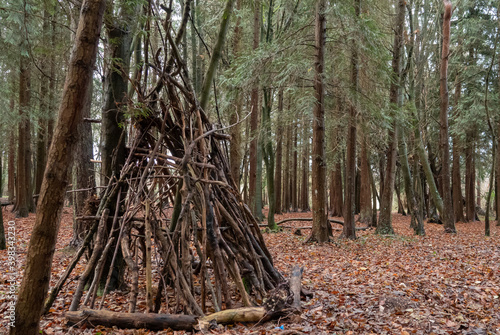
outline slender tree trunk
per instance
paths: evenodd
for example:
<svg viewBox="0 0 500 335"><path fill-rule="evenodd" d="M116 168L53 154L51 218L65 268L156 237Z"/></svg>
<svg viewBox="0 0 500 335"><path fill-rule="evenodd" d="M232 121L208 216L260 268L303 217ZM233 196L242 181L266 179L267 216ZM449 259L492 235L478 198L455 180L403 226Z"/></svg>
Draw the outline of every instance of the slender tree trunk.
<svg viewBox="0 0 500 335"><path fill-rule="evenodd" d="M235 0L227 0L225 8L223 14L216 43L214 47L210 61L209 67L205 77L201 91L200 98L200 106L204 111L207 108L209 95L211 90L212 82L215 77L215 73L218 66L219 61L222 55L222 51L232 11L233 6Z"/></svg>
<svg viewBox="0 0 500 335"><path fill-rule="evenodd" d="M476 206L479 208L481 208L481 187L480 180L478 177L476 180L477 187L476 194Z"/></svg>
<svg viewBox="0 0 500 335"><path fill-rule="evenodd" d="M31 125L29 113L31 91L31 80L29 58L21 55L20 64L19 97L19 111L20 119L18 133L17 178L17 185L15 210L18 217L27 217L29 213L34 211L34 204L32 196L32 179L31 174L32 170L31 149Z"/></svg>
<svg viewBox="0 0 500 335"><path fill-rule="evenodd" d="M467 221L470 222L475 221L476 216L475 203L475 175L474 152L474 141L475 139L471 132L468 132L467 137L467 145L465 151L466 170L465 173L465 195L466 217Z"/></svg>
<svg viewBox="0 0 500 335"><path fill-rule="evenodd" d="M264 92L264 102L262 122L265 135L263 136L262 151L266 168L267 189L269 201L268 221L268 229L275 230L278 228L274 219L275 206L274 173L275 161L274 150L272 146L271 119L271 103L272 95L268 88L265 90L268 92Z"/></svg>
<svg viewBox="0 0 500 335"><path fill-rule="evenodd" d="M47 159L47 130L48 126L47 122L49 114L50 114L48 106L48 93L49 89L47 80L43 77L48 69L48 57L44 55L39 65L42 72L40 83L40 109L41 115L38 120L38 128L36 146L36 156L35 179L35 194L39 194ZM49 31L49 12L45 7L42 29L42 41L46 42Z"/></svg>
<svg viewBox="0 0 500 335"><path fill-rule="evenodd" d="M292 212L298 212L298 190L299 186L298 173L298 123L299 122L295 121L295 125L293 133L293 163L292 167L291 188L291 192Z"/></svg>
<svg viewBox="0 0 500 335"><path fill-rule="evenodd" d="M442 167L440 175L443 192L443 213L442 218L444 225L445 232L450 233L456 233L451 190L450 177L449 137L448 130L448 117L449 97L447 81L448 62L449 56L450 34L450 26L452 10L452 3L448 0L443 1L445 9L443 20L443 43L441 60L440 81L440 98L441 102L440 109L440 143Z"/></svg>
<svg viewBox="0 0 500 335"><path fill-rule="evenodd" d="M59 111L59 118L51 147L49 151L47 168L42 185L39 202L38 211L32 232L26 260L26 268L20 288L16 308L16 314L15 327L10 328L10 335L25 335L38 334L40 316L47 293L50 280L52 262L66 188L69 181L69 175L73 149L75 148L77 127L82 119L83 102L92 77L103 14L106 2L101 0L86 0L83 4L83 8L66 80L62 96L62 100Z"/></svg>
<svg viewBox="0 0 500 335"><path fill-rule="evenodd" d="M283 143L283 127L282 123L283 117L283 89L279 89L278 96L278 117L276 135L276 156L275 183L275 214L281 214L283 205L282 204L282 198L283 194L282 187L282 173Z"/></svg>
<svg viewBox="0 0 500 335"><path fill-rule="evenodd" d="M326 35L326 19L325 15L326 5L326 0L318 0L316 3L316 25L315 34L316 48L315 71L315 77L314 81L315 95L313 126L312 159L312 168L311 173L314 177L312 180L312 207L313 217L312 230L310 240L322 243L328 241L329 237L329 232L326 211L326 175L325 152L325 145L324 140L325 136L324 113L324 88L323 84L324 66L324 50Z"/></svg>
<svg viewBox="0 0 500 335"><path fill-rule="evenodd" d="M9 138L8 157L8 193L9 201L12 202L16 196L15 192L15 188L16 182L15 183L16 176L15 153L16 153L15 149L15 145L16 141L15 140L16 136L15 131L11 130ZM14 100L12 96L10 105L12 110L14 110Z"/></svg>
<svg viewBox="0 0 500 335"><path fill-rule="evenodd" d="M96 186L92 163L93 155L93 143L92 128L90 122L82 122L78 127L78 138L75 150L74 177L74 189L78 190L81 189L93 188ZM84 214L85 203L91 192L74 192L74 217L81 216ZM70 245L74 247L78 247L85 233L85 221L80 221L74 220L73 225L73 236ZM91 106L93 91L93 87L91 84L86 95L82 113L84 118L90 118L91 114Z"/></svg>
<svg viewBox="0 0 500 335"><path fill-rule="evenodd" d="M453 206L454 212L455 222L465 222L463 207L464 209L463 202L461 183L460 164L460 154L461 150L459 142L459 138L454 134L452 134L452 143L453 147L452 152L453 156L452 163L452 186ZM461 94L461 83L457 75L455 82L455 109L457 109ZM455 115L457 115L457 111Z"/></svg>
<svg viewBox="0 0 500 335"><path fill-rule="evenodd" d="M372 194L371 187L370 168L368 156L368 152L366 138L364 132L361 137L360 167L361 168L360 175L361 173L360 188L360 216L359 221L365 224L369 227L373 226L372 225L372 221L373 215L372 210Z"/></svg>
<svg viewBox="0 0 500 335"><path fill-rule="evenodd" d="M291 164L290 166L292 135L292 125L287 125L286 128L287 129L286 134L285 157L285 163L283 183L283 202L282 207L284 212L290 212L291 196L291 183L290 178Z"/></svg>
<svg viewBox="0 0 500 335"><path fill-rule="evenodd" d="M259 123L259 98L258 83L255 82L251 92L251 130L250 134L251 138L250 147L250 157L249 159L250 163L249 180L249 195L250 207L254 216L258 217L257 213L261 210L257 208L257 171L258 161L257 163L259 137L258 133ZM261 9L260 1L255 1L254 6L253 38L253 49L255 50L259 47L260 37L260 7Z"/></svg>
<svg viewBox="0 0 500 335"><path fill-rule="evenodd" d="M392 225L392 207L394 188L397 153L398 121L394 114L393 128L389 130L389 147L387 153L387 164L386 168L384 189L381 195L380 215L376 231L379 234L395 234ZM398 0L398 6L395 29L395 33L393 49L392 70L392 79L390 91L390 103L393 109L397 107L399 101L400 87L399 87L401 72L400 68L401 50L403 44L403 30L405 11L405 0Z"/></svg>
<svg viewBox="0 0 500 335"><path fill-rule="evenodd" d="M500 226L500 194L498 194L498 191L500 191L500 117L497 122L497 144L496 165L496 188L497 192L495 193L496 197L496 208L497 222L497 226Z"/></svg>
<svg viewBox="0 0 500 335"><path fill-rule="evenodd" d="M236 96L234 102L234 111L231 115L230 122L233 126L230 130L231 139L230 148L230 163L231 175L236 185L236 189L240 192L240 182L241 176L240 169L242 158L241 146L242 142L241 129L241 125L239 121L242 116L242 95L240 89L236 87ZM241 44L242 34L241 17L238 16L236 25L234 29L234 56L236 60L239 57L241 52ZM241 10L241 0L237 0L236 5L237 12ZM193 51L193 69L196 69L196 57ZM196 43L192 43L194 47Z"/></svg>
<svg viewBox="0 0 500 335"><path fill-rule="evenodd" d="M3 209L4 208L0 207L0 250L5 250L6 248L6 244L5 231L3 221ZM0 174L0 198L2 195L3 185L2 181L2 177ZM3 171L2 160L2 156L0 153L0 171L4 172Z"/></svg>
<svg viewBox="0 0 500 335"><path fill-rule="evenodd" d="M304 143L302 149L302 176L301 181L302 179L301 194L301 209L304 213L310 210L309 203L308 199L309 199L308 185L309 177L309 131L310 127L304 115L303 122L304 125L303 130L303 139Z"/></svg>
<svg viewBox="0 0 500 335"><path fill-rule="evenodd" d="M132 54L133 24L136 13L136 7L131 3L124 1L115 2L116 8L108 8L107 17L105 21L107 39L106 54L110 58L105 70L104 87L104 102L102 113L101 136L102 140L101 153L102 160L101 169L101 185L107 185L110 178L120 178L120 174L126 159L127 130L124 112L128 103L128 91L130 59ZM119 249L116 260L112 269L112 278L110 288L114 289L120 286L123 280L124 261L119 241L115 241ZM118 193L109 200L110 217L114 216L115 211L119 211L120 207L115 207ZM110 253L103 268L110 269L112 258ZM111 221L107 224L108 234L111 229ZM101 279L101 284L105 283L106 279L104 275ZM126 189L122 188L122 193L126 193ZM125 195L120 198L124 199Z"/></svg>
<svg viewBox="0 0 500 335"><path fill-rule="evenodd" d="M400 167L397 167L396 170L395 190L398 206L398 214L402 214L404 217L406 214L403 203L401 193L401 188ZM398 140L399 142L399 137Z"/></svg>
<svg viewBox="0 0 500 335"><path fill-rule="evenodd" d="M330 215L339 217L343 216L343 190L342 175L341 152L339 143L341 139L339 126L335 125L332 131L332 138L331 143L334 161L334 164L331 175L330 188L330 204L331 210ZM337 92L336 97L336 106L335 106L333 118L339 118L341 114L341 109L343 104L339 92Z"/></svg>

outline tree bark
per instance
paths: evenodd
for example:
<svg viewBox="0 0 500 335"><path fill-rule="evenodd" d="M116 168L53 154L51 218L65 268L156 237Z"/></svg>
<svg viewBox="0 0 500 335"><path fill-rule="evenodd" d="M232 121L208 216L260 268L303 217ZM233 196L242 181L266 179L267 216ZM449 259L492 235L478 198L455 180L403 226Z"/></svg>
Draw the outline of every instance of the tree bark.
<svg viewBox="0 0 500 335"><path fill-rule="evenodd" d="M442 220L444 224L445 233L456 233L450 179L450 161L448 125L448 117L449 97L447 79L450 39L450 31L451 23L452 5L449 0L443 0L445 10L443 20L443 42L441 59L440 80L440 138L441 160L442 166L440 175L443 192L443 207Z"/></svg>
<svg viewBox="0 0 500 335"><path fill-rule="evenodd" d="M295 120L293 130L293 148L292 146L293 154L293 163L291 169L291 200L292 212L298 212L298 192L299 188L298 169L298 122L299 121Z"/></svg>
<svg viewBox="0 0 500 335"><path fill-rule="evenodd" d="M360 216L359 221L365 224L370 227L372 226L373 211L372 206L372 194L371 187L370 168L367 144L364 132L361 137L361 141L360 164L361 169L360 174L361 174L360 187Z"/></svg>
<svg viewBox="0 0 500 335"><path fill-rule="evenodd" d="M309 156L310 158L309 151L309 125L305 115L303 118L303 140L304 142L302 148L302 175L301 182L302 180L301 193L301 203L300 207L303 212L306 212L310 210L309 201L309 186L308 188L309 182Z"/></svg>
<svg viewBox="0 0 500 335"><path fill-rule="evenodd" d="M497 193L500 189L500 117L497 122L497 144L496 165L496 188L497 192L495 193L496 197L496 204L497 226L500 226L500 194Z"/></svg>
<svg viewBox="0 0 500 335"><path fill-rule="evenodd" d="M48 93L49 89L47 79L42 77L40 81L40 109L41 115L38 120L38 127L36 149L35 185L35 194L39 194L47 159L47 136L48 122L47 122L50 112L48 104ZM49 12L45 7L42 28L42 39L43 43L47 43L47 37L49 30ZM49 60L47 56L44 55L39 65L43 77L48 69L47 65Z"/></svg>
<svg viewBox="0 0 500 335"><path fill-rule="evenodd" d="M398 125L398 120L394 114L393 128L389 130L389 146L387 152L387 162L385 176L385 182L381 198L380 213L379 220L376 231L379 234L395 234L392 225L392 207L396 167L397 151ZM392 78L390 90L390 103L393 108L397 108L399 103L401 67L400 65L401 57L401 49L403 45L403 30L405 11L405 0L398 0L398 7L395 28L395 34L393 48L392 71Z"/></svg>
<svg viewBox="0 0 500 335"><path fill-rule="evenodd" d="M178 315L145 313L121 313L99 310L92 310L87 309L80 311L66 312L66 317L70 324L79 324L83 322L87 323L92 326L97 325L101 325L111 327L115 326L121 328L145 328L151 330L161 330L170 328L176 330L185 330L189 331L193 330L193 326L197 323L195 316L189 315Z"/></svg>
<svg viewBox="0 0 500 335"><path fill-rule="evenodd" d="M316 15L315 34L316 50L314 86L315 90L315 97L313 125L312 164L311 174L315 177L312 180L312 203L313 221L311 235L309 239L320 243L328 241L329 237L328 225L326 211L326 173L324 139L325 134L324 121L324 88L323 84L324 66L324 50L326 35L326 19L325 15L326 5L326 0L318 0L316 3Z"/></svg>
<svg viewBox="0 0 500 335"><path fill-rule="evenodd" d="M93 155L93 144L92 127L89 122L83 122L78 125L78 138L75 150L74 177L74 190L93 188L96 186L92 163ZM84 214L85 202L91 192L74 192L74 208L75 218ZM79 245L85 233L85 222L74 220L73 225L73 236L70 245L75 246ZM82 112L84 118L90 117L91 107L93 88L91 83L85 98L84 107Z"/></svg>
<svg viewBox="0 0 500 335"><path fill-rule="evenodd" d="M3 221L3 208L4 207L0 206L0 250L5 250L6 248L6 244L5 231ZM3 185L1 175L0 178L0 197L1 195L1 190L3 189ZM2 160L2 155L0 155L0 171L3 171Z"/></svg>
<svg viewBox="0 0 500 335"><path fill-rule="evenodd" d="M475 161L474 156L475 138L470 131L467 134L467 145L465 151L466 170L465 173L465 197L466 215L466 219L468 222L472 222L476 220L475 197Z"/></svg>
<svg viewBox="0 0 500 335"><path fill-rule="evenodd" d="M278 94L278 113L277 118L278 118L276 134L276 161L275 176L274 180L275 184L275 214L281 214L283 205L282 204L282 198L283 194L282 187L282 173L283 143L283 127L282 123L283 105L283 89L280 88Z"/></svg>
<svg viewBox="0 0 500 335"><path fill-rule="evenodd" d="M258 217L257 213L260 212L260 207L257 211L257 182L258 150L259 137L258 133L259 123L259 100L258 83L255 82L251 92L251 119L250 123L251 127L250 157L249 186L249 199L250 203L249 206L254 216ZM253 39L253 49L255 50L259 47L260 37L260 1L255 1L254 6Z"/></svg>
<svg viewBox="0 0 500 335"><path fill-rule="evenodd" d="M38 334L40 316L49 286L52 262L65 194L69 179L69 168L71 164L72 155L76 142L77 125L82 121L82 112L84 99L91 79L97 51L97 47L105 4L103 0L88 0L83 2L81 17L64 87L57 124L52 145L49 151L47 167L41 189L38 210L29 245L24 276L20 287L16 309L15 327L11 327L10 334L16 335Z"/></svg>
<svg viewBox="0 0 500 335"><path fill-rule="evenodd" d="M292 124L286 126L286 134L285 157L285 164L283 182L283 205L282 203L283 212L290 212L291 196L291 183L290 179L291 165L292 137Z"/></svg>
<svg viewBox="0 0 500 335"><path fill-rule="evenodd" d="M9 202L12 202L16 196L15 191L16 187L15 182L16 177L15 152L16 154L15 145L15 140L16 136L15 131L11 130L9 138L8 155L8 194ZM14 108L14 100L12 96L10 105L12 111Z"/></svg>
<svg viewBox="0 0 500 335"><path fill-rule="evenodd" d="M211 90L212 82L215 76L216 70L218 66L219 61L222 55L222 49L224 45L226 35L233 7L235 0L227 0L225 8L223 14L216 43L214 47L210 61L209 67L206 74L201 91L200 98L200 107L204 110L206 110L208 102L208 98Z"/></svg>
<svg viewBox="0 0 500 335"><path fill-rule="evenodd" d="M240 169L242 158L242 138L241 134L242 130L242 126L239 122L242 115L242 94L240 88L235 88L234 111L231 115L230 120L232 127L230 130L231 139L230 148L230 161L231 175L236 185L236 189L240 192L240 182L241 176ZM241 45L242 33L241 18L239 15L234 30L234 58L237 59L241 53ZM236 0L236 7L237 11L241 11L241 0ZM194 51L193 54L193 72L196 67L196 59ZM195 44L196 43L192 43L194 48Z"/></svg>
<svg viewBox="0 0 500 335"><path fill-rule="evenodd" d="M29 60L27 56L21 56L20 63L19 96L19 112L20 120L18 130L18 143L17 166L16 202L14 206L17 217L27 217L29 212L33 212L35 208L32 196L32 179L31 175L32 171L31 148L31 125L29 112L31 93L31 78Z"/></svg>

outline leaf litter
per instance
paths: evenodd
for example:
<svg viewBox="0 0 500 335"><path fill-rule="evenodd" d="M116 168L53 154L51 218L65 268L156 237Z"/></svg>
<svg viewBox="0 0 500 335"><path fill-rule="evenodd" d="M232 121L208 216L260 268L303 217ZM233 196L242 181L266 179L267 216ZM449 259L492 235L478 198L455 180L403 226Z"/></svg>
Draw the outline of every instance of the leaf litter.
<svg viewBox="0 0 500 335"><path fill-rule="evenodd" d="M394 236L378 236L371 230L357 232L358 240L338 240L339 231L334 231L335 236L332 242L320 245L305 244L310 230L302 229L302 235L294 234L295 227L305 227L304 222L295 221L287 222L287 228L277 233L264 233L265 240L278 270L287 276L294 265L305 267L301 285L313 292L313 297L302 301L303 314L290 320L278 320L260 325L240 324L219 327L211 332L217 334L454 334L500 334L500 229L492 222L492 237L484 237L484 222L456 223L458 235L445 234L442 225L426 224L427 237L414 236L409 226L410 217L393 213ZM84 261L80 261L62 290L49 313L41 320L41 333L49 335L68 334L183 334L187 332L166 330L159 332L144 330L127 330L98 326L90 328L66 326L64 314L68 309L80 274L84 269ZM72 234L72 209L64 208L52 269L51 287L55 284L72 258L73 252L67 248ZM11 212L4 209L4 222L16 221L17 254L18 268L23 271L30 233L34 223L34 213L27 218L15 218ZM6 298L7 289L7 251L0 251L0 270L2 274L0 293L0 335L8 332L4 318L9 302ZM106 310L127 311L127 292L116 291L106 296ZM311 217L311 213L288 213L284 215L276 215L276 220ZM138 304L138 312L144 312L144 304ZM139 301L144 298L144 292L139 297Z"/></svg>

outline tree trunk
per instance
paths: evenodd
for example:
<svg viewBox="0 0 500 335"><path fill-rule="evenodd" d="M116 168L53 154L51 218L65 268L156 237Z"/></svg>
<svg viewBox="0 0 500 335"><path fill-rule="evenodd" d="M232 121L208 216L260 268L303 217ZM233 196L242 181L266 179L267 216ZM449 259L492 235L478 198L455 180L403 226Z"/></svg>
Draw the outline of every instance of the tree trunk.
<svg viewBox="0 0 500 335"><path fill-rule="evenodd" d="M283 143L283 127L282 123L283 117L282 118L283 110L283 89L279 89L278 96L278 118L276 134L276 160L275 179L274 177L275 185L275 214L281 214L283 205L282 204L282 198L283 194L282 187L282 173Z"/></svg>
<svg viewBox="0 0 500 335"><path fill-rule="evenodd" d="M302 149L302 175L301 182L302 180L301 193L301 209L304 213L310 210L309 201L309 189L308 185L309 179L309 125L305 115L303 118L303 141L304 141Z"/></svg>
<svg viewBox="0 0 500 335"><path fill-rule="evenodd" d="M291 164L291 156L292 134L292 129L293 129L291 124L286 126L286 134L285 157L285 163L283 183L283 202L282 207L284 212L290 212L291 196L291 182L290 178Z"/></svg>
<svg viewBox="0 0 500 335"><path fill-rule="evenodd" d="M78 138L75 150L74 177L74 190L92 188L96 186L92 163L93 155L93 143L92 128L90 122L82 122L78 127ZM86 231L85 221L74 219L73 226L73 236L70 245L75 247L79 246ZM80 192L74 192L74 218L84 215L85 201L92 192ZM93 91L93 86L90 85L84 104L82 113L84 118L90 118L91 106Z"/></svg>
<svg viewBox="0 0 500 335"><path fill-rule="evenodd" d="M460 144L460 140L456 134L452 133L452 156L453 154L452 163L452 196L455 222L465 222L463 200L461 184L460 161L461 149ZM457 75L455 79L455 108L454 106L455 111L454 115L457 119L459 112L458 107L461 96L462 84L459 76Z"/></svg>
<svg viewBox="0 0 500 335"><path fill-rule="evenodd" d="M257 209L257 185L258 149L259 137L258 133L259 123L259 98L258 83L255 82L251 92L251 130L250 134L251 138L250 147L250 157L249 159L250 163L249 180L249 206L254 216L258 217L258 211L259 213L261 208ZM261 9L260 1L255 1L254 6L253 38L253 49L255 50L259 47L260 37L260 7Z"/></svg>
<svg viewBox="0 0 500 335"><path fill-rule="evenodd" d="M456 233L450 179L450 168L448 122L449 92L448 91L447 79L450 39L450 31L452 8L452 3L448 0L443 0L445 10L443 20L443 40L440 75L440 139L441 159L442 167L440 175L443 192L443 209L442 218L444 225L445 232L450 233Z"/></svg>
<svg viewBox="0 0 500 335"><path fill-rule="evenodd" d="M8 194L9 202L13 201L16 195L15 193L16 185L15 178L16 180L16 171L15 158L16 160L15 153L16 153L15 146L15 140L16 136L15 131L11 130L9 138L8 157ZM11 110L14 110L14 100L11 96Z"/></svg>
<svg viewBox="0 0 500 335"><path fill-rule="evenodd" d="M293 155L292 174L290 182L291 182L291 194L292 212L298 212L298 191L299 187L298 170L298 121L295 121L294 125L295 124L293 132Z"/></svg>
<svg viewBox="0 0 500 335"><path fill-rule="evenodd" d="M275 163L274 150L272 146L271 117L272 101L271 103L272 95L270 89L265 89L264 94L264 106L262 110L262 121L264 132L262 147L262 151L266 168L267 189L268 193L269 203L267 221L268 219L268 229L275 230L278 228L274 220L275 204L274 173Z"/></svg>
<svg viewBox="0 0 500 335"><path fill-rule="evenodd" d="M398 121L394 114L393 128L389 130L389 147L387 151L387 163L385 175L385 182L383 191L381 195L380 216L376 231L379 234L395 234L392 225L392 207L394 188L397 153ZM399 86L401 73L400 69L401 49L403 46L403 30L405 11L405 0L398 0L398 8L395 27L395 34L393 48L392 71L392 78L390 90L390 103L393 108L397 108L399 101L400 88Z"/></svg>
<svg viewBox="0 0 500 335"><path fill-rule="evenodd" d="M27 217L29 212L33 212L35 208L32 196L32 179L31 175L32 171L31 148L31 126L29 113L31 93L31 80L29 58L21 55L20 64L19 97L19 111L20 119L18 133L17 177L17 181L16 202L14 208L18 217Z"/></svg>
<svg viewBox="0 0 500 335"><path fill-rule="evenodd" d="M75 148L77 127L82 119L83 102L91 79L97 51L97 47L105 4L103 0L88 0L83 3L80 21L60 105L57 125L48 157L48 163L41 189L39 200L38 212L32 232L26 260L26 268L19 292L16 308L16 314L15 327L10 328L10 335L16 335L38 334L40 316L47 293L50 280L52 262L66 188L69 181L69 175L73 149Z"/></svg>
<svg viewBox="0 0 500 335"><path fill-rule="evenodd" d="M372 226L373 211L372 206L372 192L371 187L370 168L366 138L364 132L361 137L360 167L361 168L360 175L361 173L360 188L360 216L359 221L365 224L370 227Z"/></svg>
<svg viewBox="0 0 500 335"><path fill-rule="evenodd" d="M223 14L216 43L214 47L210 61L209 67L206 74L201 91L200 96L200 107L204 110L206 110L208 103L208 99L211 89L212 84L219 61L222 55L222 47L223 49L226 33L228 28L233 6L235 0L227 0L225 8Z"/></svg>
<svg viewBox="0 0 500 335"><path fill-rule="evenodd" d="M326 173L324 139L325 134L324 117L324 88L323 84L324 66L324 50L326 35L326 19L325 15L326 5L326 0L318 0L316 3L316 17L315 34L316 50L314 86L315 90L315 102L314 106L312 154L312 168L311 173L314 177L312 180L312 205L313 219L312 230L310 240L322 243L328 241L329 237L329 232L326 211Z"/></svg>
<svg viewBox="0 0 500 335"><path fill-rule="evenodd" d="M466 215L466 219L468 222L472 222L476 220L475 197L475 162L474 155L475 137L469 131L467 134L467 145L465 151L466 168L465 183L465 197Z"/></svg>
<svg viewBox="0 0 500 335"><path fill-rule="evenodd" d="M6 244L5 231L3 221L3 208L4 207L0 206L0 250L5 250L6 248ZM2 195L2 193L3 185L1 175L0 177L0 199ZM3 171L2 160L2 155L0 155L0 171L4 172Z"/></svg>
<svg viewBox="0 0 500 335"><path fill-rule="evenodd" d="M242 158L242 138L241 134L242 130L239 122L242 116L242 103L243 105L241 90L236 87L235 92L236 96L234 100L235 106L234 111L231 115L230 120L232 127L230 130L231 139L230 146L230 161L231 175L236 185L236 189L240 192L240 182L241 176L240 169ZM234 29L234 56L236 60L241 55L241 44L242 34L241 17L238 16L236 25ZM237 0L236 5L237 11L241 10L241 0ZM196 57L193 51L193 72L196 67ZM194 47L196 43L192 43ZM194 36L194 31L191 35Z"/></svg>
<svg viewBox="0 0 500 335"><path fill-rule="evenodd" d="M40 111L41 115L38 120L38 128L36 146L36 156L35 179L35 194L39 194L47 159L47 130L48 126L47 121L50 114L48 103L48 93L49 89L47 79L42 77L40 81ZM47 43L46 39L49 31L49 12L45 7L42 28L42 42ZM47 64L49 60L47 56L44 55L39 65L43 77L48 69Z"/></svg>

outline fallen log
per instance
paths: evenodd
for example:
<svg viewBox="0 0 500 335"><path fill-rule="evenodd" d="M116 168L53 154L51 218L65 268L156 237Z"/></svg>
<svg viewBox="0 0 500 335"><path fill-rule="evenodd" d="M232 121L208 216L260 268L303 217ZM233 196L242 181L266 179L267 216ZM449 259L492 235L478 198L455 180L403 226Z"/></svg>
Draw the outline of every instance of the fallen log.
<svg viewBox="0 0 500 335"><path fill-rule="evenodd" d="M304 229L312 229L312 226L303 226L297 227L285 225L280 226L283 228L291 229L295 229L299 230ZM370 227L356 227L355 229L358 231L362 231L370 229ZM332 228L332 230L337 231L342 231L342 228ZM265 224L259 224L259 227L266 227L269 225ZM302 221L306 221L304 220L299 220ZM292 219L291 221L293 221Z"/></svg>
<svg viewBox="0 0 500 335"><path fill-rule="evenodd" d="M240 322L257 322L265 320L267 313L266 308L262 307L241 307L243 308L229 309L225 310L208 315L199 319L199 322L210 322L214 321L218 324L228 324Z"/></svg>
<svg viewBox="0 0 500 335"><path fill-rule="evenodd" d="M272 318L274 314L267 311L265 307L241 307L243 308L229 309L218 312L199 318L193 315L175 314L135 313L114 312L102 310L96 310L86 309L79 311L72 311L66 312L66 318L69 326L76 325L80 326L86 324L94 326L99 325L109 327L146 329L153 330L161 330L166 329L179 330L208 329L214 322L217 324L228 324L246 322L253 323L266 321Z"/></svg>
<svg viewBox="0 0 500 335"><path fill-rule="evenodd" d="M278 225L280 225L286 222L293 221L311 221L313 220L312 216L311 218L292 218L284 219L276 223ZM344 224L344 222L339 220L333 219L329 219L327 220L331 223L336 223L342 225Z"/></svg>
<svg viewBox="0 0 500 335"><path fill-rule="evenodd" d="M176 315L168 314L142 313L121 313L102 310L95 310L86 309L79 311L66 312L66 317L69 325L81 325L86 323L93 326L98 325L102 325L107 327L111 327L115 326L119 328L144 328L152 330L161 330L170 328L174 330L182 330L191 331L197 323L196 317L191 315L184 315L180 314Z"/></svg>

